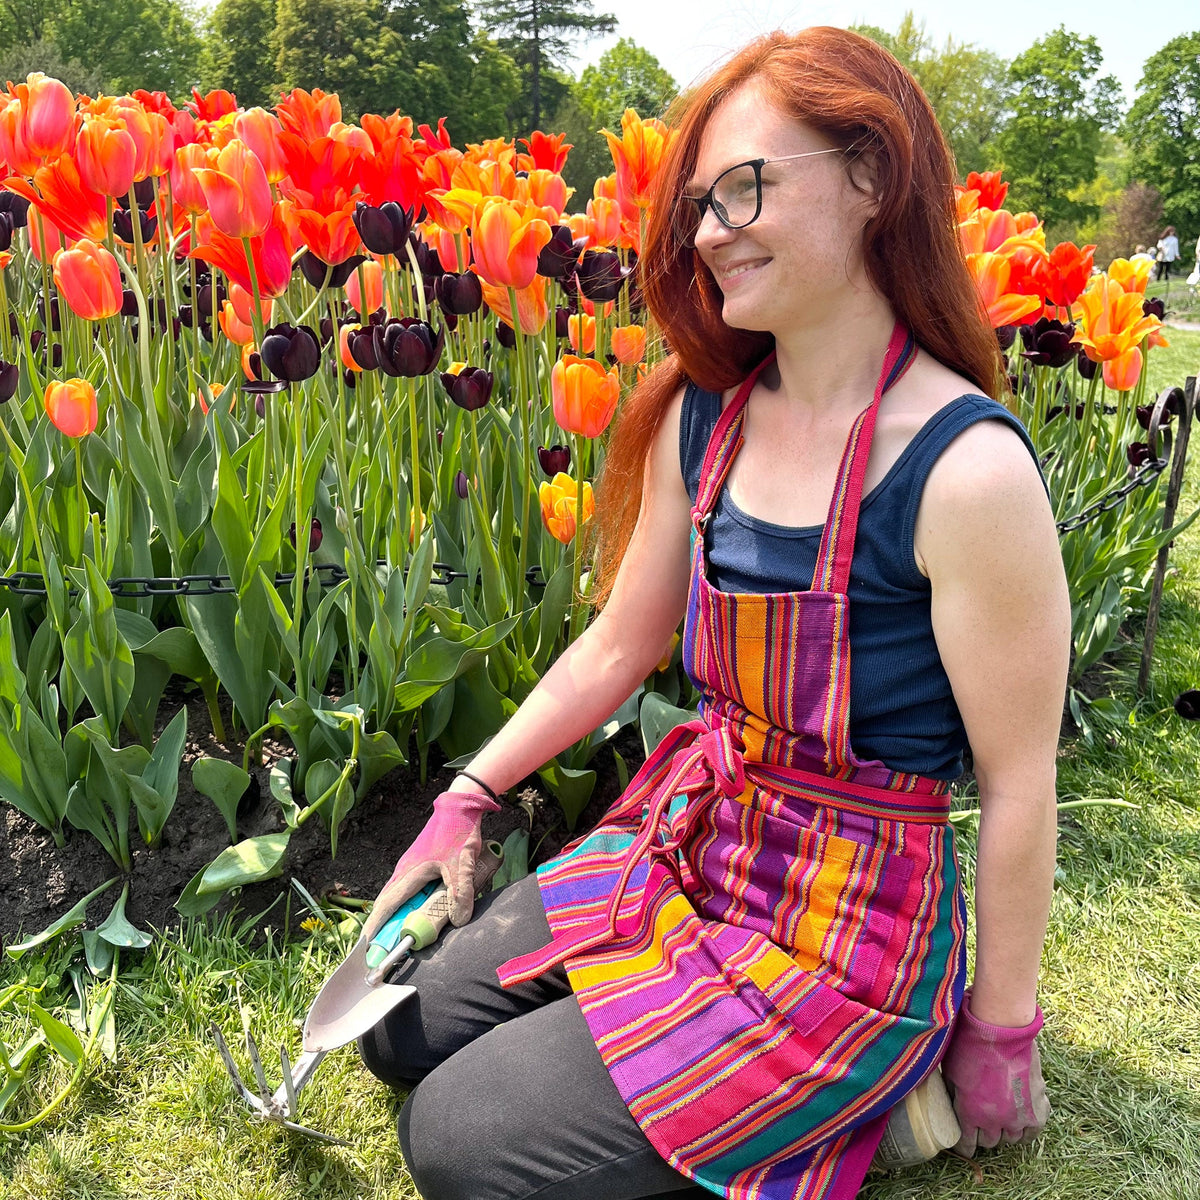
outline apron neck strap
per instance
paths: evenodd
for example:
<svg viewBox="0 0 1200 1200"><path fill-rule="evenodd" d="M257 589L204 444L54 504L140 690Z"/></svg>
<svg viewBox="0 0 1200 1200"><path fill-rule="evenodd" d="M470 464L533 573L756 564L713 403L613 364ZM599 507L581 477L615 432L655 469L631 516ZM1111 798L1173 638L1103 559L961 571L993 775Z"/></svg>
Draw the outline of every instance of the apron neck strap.
<svg viewBox="0 0 1200 1200"><path fill-rule="evenodd" d="M846 594L848 587L864 484L879 406L883 396L905 373L916 357L916 345L911 333L897 320L892 333L871 404L858 416L850 433L843 455L814 571L813 590Z"/></svg>

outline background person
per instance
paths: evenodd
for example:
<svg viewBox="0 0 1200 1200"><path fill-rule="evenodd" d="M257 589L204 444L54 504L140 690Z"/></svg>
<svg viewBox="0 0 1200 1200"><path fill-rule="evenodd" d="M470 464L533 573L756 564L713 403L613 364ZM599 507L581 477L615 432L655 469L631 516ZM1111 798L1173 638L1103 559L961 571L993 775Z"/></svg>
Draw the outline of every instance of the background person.
<svg viewBox="0 0 1200 1200"><path fill-rule="evenodd" d="M1179 243L1173 226L1167 226L1157 243L1157 267L1156 280L1169 280L1171 265L1179 258Z"/></svg>

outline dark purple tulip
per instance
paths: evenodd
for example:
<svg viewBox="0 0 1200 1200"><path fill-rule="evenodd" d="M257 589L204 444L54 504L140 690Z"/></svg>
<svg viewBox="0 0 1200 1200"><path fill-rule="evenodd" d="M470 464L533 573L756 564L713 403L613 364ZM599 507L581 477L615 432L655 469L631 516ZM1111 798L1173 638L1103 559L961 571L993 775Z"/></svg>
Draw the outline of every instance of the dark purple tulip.
<svg viewBox="0 0 1200 1200"><path fill-rule="evenodd" d="M511 349L515 347L516 341L515 332L512 326L501 320L497 320L496 325L496 339L504 348Z"/></svg>
<svg viewBox="0 0 1200 1200"><path fill-rule="evenodd" d="M51 348L51 357L50 355L51 366L56 369L61 367L63 358L63 348L61 344L55 343Z"/></svg>
<svg viewBox="0 0 1200 1200"><path fill-rule="evenodd" d="M1154 405L1145 405L1136 407L1136 418L1139 425L1142 429L1149 430L1154 407ZM1168 425L1176 414L1172 405L1169 401L1164 407L1159 426Z"/></svg>
<svg viewBox="0 0 1200 1200"><path fill-rule="evenodd" d="M331 265L326 263L311 251L305 251L298 263L301 274L315 288L320 288L325 282L328 271L328 287L343 287L360 263L366 260L364 255L354 255L340 263Z"/></svg>
<svg viewBox="0 0 1200 1200"><path fill-rule="evenodd" d="M261 355L256 351L252 351L247 357L246 363L253 378L243 383L243 390L252 391L276 391L281 389L275 382L266 380ZM263 388L254 388L253 384L263 384Z"/></svg>
<svg viewBox="0 0 1200 1200"><path fill-rule="evenodd" d="M8 315L9 330L14 338L20 336L20 327L15 314L11 312Z"/></svg>
<svg viewBox="0 0 1200 1200"><path fill-rule="evenodd" d="M1014 344L1017 328L1013 325L1002 325L993 331L1000 349L1005 352Z"/></svg>
<svg viewBox="0 0 1200 1200"><path fill-rule="evenodd" d="M15 225L12 214L8 212L0 212L0 252L4 252L10 249L15 229Z"/></svg>
<svg viewBox="0 0 1200 1200"><path fill-rule="evenodd" d="M551 239L538 255L537 273L547 278L562 279L572 274L575 270L581 254L586 246L587 239L575 239L569 227L562 225L551 225Z"/></svg>
<svg viewBox="0 0 1200 1200"><path fill-rule="evenodd" d="M443 442L444 434L444 430L440 429L436 429L435 432L436 443L439 450L441 449Z"/></svg>
<svg viewBox="0 0 1200 1200"><path fill-rule="evenodd" d="M427 244L415 232L410 235L408 240L414 251L418 266L423 277L430 278L444 273L445 269L435 249ZM402 254L400 261L407 262L407 256Z"/></svg>
<svg viewBox="0 0 1200 1200"><path fill-rule="evenodd" d="M1076 364L1079 374L1085 381L1090 381L1094 378L1099 365L1084 354L1080 353L1076 360Z"/></svg>
<svg viewBox="0 0 1200 1200"><path fill-rule="evenodd" d="M1143 315L1147 316L1151 315L1155 316L1161 320L1165 318L1165 305L1164 300L1160 297L1144 299L1143 306Z"/></svg>
<svg viewBox="0 0 1200 1200"><path fill-rule="evenodd" d="M468 272L460 274L450 272L437 277L434 283L434 294L443 312L457 316L473 314L482 306L483 296L480 279L474 273Z"/></svg>
<svg viewBox="0 0 1200 1200"><path fill-rule="evenodd" d="M493 374L483 369L467 366L456 375L447 372L441 374L441 381L455 404L467 411L475 411L485 406L491 396L493 385Z"/></svg>
<svg viewBox="0 0 1200 1200"><path fill-rule="evenodd" d="M569 337L569 322L572 312L570 308L562 306L557 306L555 312L555 334L557 338L561 339Z"/></svg>
<svg viewBox="0 0 1200 1200"><path fill-rule="evenodd" d="M116 208L113 214L113 231L116 237L125 242L130 243L134 241L133 217L129 210L122 208ZM141 240L145 243L150 241L155 235L157 228L157 218L139 208L138 212Z"/></svg>
<svg viewBox="0 0 1200 1200"><path fill-rule="evenodd" d="M51 296L50 303L50 316L51 320L50 327L52 331L58 332L61 328L59 300L57 296ZM39 297L37 301L37 309L39 318L44 327L46 323L45 314L45 303L43 298Z"/></svg>
<svg viewBox="0 0 1200 1200"><path fill-rule="evenodd" d="M1034 324L1020 326L1020 337L1025 348L1020 355L1034 365L1058 369L1066 366L1078 355L1080 348L1072 339L1075 329L1075 325L1042 316Z"/></svg>
<svg viewBox="0 0 1200 1200"><path fill-rule="evenodd" d="M1145 442L1134 442L1127 447L1127 456L1130 466L1136 469L1144 465L1150 461L1150 448Z"/></svg>
<svg viewBox="0 0 1200 1200"><path fill-rule="evenodd" d="M374 254L404 254L404 245L412 229L414 213L393 201L386 202L378 208L361 201L356 206L352 219L365 247Z"/></svg>
<svg viewBox="0 0 1200 1200"><path fill-rule="evenodd" d="M594 302L608 302L616 299L633 272L633 268L623 267L618 255L611 251L586 250L583 255L576 272L579 287L585 297Z"/></svg>
<svg viewBox="0 0 1200 1200"><path fill-rule="evenodd" d="M406 317L399 319L391 319L383 325L371 326L375 353L380 368L387 374L393 376L415 377L430 373L439 361L445 341L445 328L440 329L436 334L430 324L417 318Z"/></svg>
<svg viewBox="0 0 1200 1200"><path fill-rule="evenodd" d="M352 390L356 389L358 373L348 368L343 368L342 373L344 383L348 389Z"/></svg>
<svg viewBox="0 0 1200 1200"><path fill-rule="evenodd" d="M19 369L17 363L10 363L0 359L0 404L9 401L15 394L19 379Z"/></svg>
<svg viewBox="0 0 1200 1200"><path fill-rule="evenodd" d="M1173 705L1177 714L1183 718L1189 720L1200 719L1200 690L1193 689L1182 692L1176 698Z"/></svg>
<svg viewBox="0 0 1200 1200"><path fill-rule="evenodd" d="M347 342L350 355L359 366L364 370L374 371L379 369L379 362L374 343L372 327L366 327L352 331L348 336Z"/></svg>
<svg viewBox="0 0 1200 1200"><path fill-rule="evenodd" d="M460 469L456 474L454 480L454 489L456 494L460 500L466 500L469 493L469 482L465 473Z"/></svg>
<svg viewBox="0 0 1200 1200"><path fill-rule="evenodd" d="M155 202L157 186L153 177L148 177L134 183L133 188L135 201L140 209L146 210Z"/></svg>
<svg viewBox="0 0 1200 1200"><path fill-rule="evenodd" d="M309 552L315 552L321 544L323 539L323 533L321 521L317 518L313 518L310 525L309 536ZM297 542L296 535L296 525L293 521L289 527L288 536L291 546L296 547Z"/></svg>
<svg viewBox="0 0 1200 1200"><path fill-rule="evenodd" d="M320 365L321 353L317 336L311 328L305 325L295 327L288 323L282 323L267 330L260 348L261 361L276 378L290 382L299 382L315 375Z"/></svg>
<svg viewBox="0 0 1200 1200"><path fill-rule="evenodd" d="M203 313L211 314L214 306L213 288L210 282L199 287L199 293L198 306ZM220 306L228 297L228 292L223 283L218 282L216 289L216 306L219 310Z"/></svg>
<svg viewBox="0 0 1200 1200"><path fill-rule="evenodd" d="M138 315L138 309L135 295L131 289L123 289L122 294L122 302L120 314L125 317L134 317ZM189 317L186 323L190 326L191 322L190 320L191 306L181 306L181 314L184 307L188 309Z"/></svg>
<svg viewBox="0 0 1200 1200"><path fill-rule="evenodd" d="M537 450L537 456L541 468L548 478L552 478L557 474L566 472L570 469L571 456L569 446L555 443L549 447L539 446Z"/></svg>
<svg viewBox="0 0 1200 1200"><path fill-rule="evenodd" d="M0 213L6 213L11 216L13 228L18 229L27 226L30 201L13 192L0 190Z"/></svg>

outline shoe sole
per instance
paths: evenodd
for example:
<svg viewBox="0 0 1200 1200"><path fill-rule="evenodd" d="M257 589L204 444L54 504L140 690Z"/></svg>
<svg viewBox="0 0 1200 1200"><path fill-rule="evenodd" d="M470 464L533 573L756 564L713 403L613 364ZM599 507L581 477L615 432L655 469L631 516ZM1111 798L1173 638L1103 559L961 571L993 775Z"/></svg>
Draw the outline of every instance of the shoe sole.
<svg viewBox="0 0 1200 1200"><path fill-rule="evenodd" d="M962 1135L948 1092L937 1069L892 1110L882 1139L872 1163L874 1169L892 1169L914 1165L930 1160L942 1151L956 1145Z"/></svg>

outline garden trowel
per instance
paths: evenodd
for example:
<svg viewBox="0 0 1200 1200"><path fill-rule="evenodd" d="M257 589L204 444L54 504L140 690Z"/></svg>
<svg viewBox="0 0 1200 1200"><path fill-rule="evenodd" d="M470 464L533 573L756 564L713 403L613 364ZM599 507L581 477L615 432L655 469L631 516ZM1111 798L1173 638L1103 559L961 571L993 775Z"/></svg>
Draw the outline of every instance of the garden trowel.
<svg viewBox="0 0 1200 1200"><path fill-rule="evenodd" d="M283 1082L274 1092L270 1090L256 1042L250 1031L246 1010L242 1010L246 1050L252 1064L257 1091L246 1086L218 1027L212 1029L223 1061L240 1095L260 1117L327 1142L343 1144L342 1140L293 1122L298 1094L328 1052L349 1043L371 1029L394 1008L417 991L412 985L397 985L384 982L391 969L414 951L432 945L449 919L450 895L442 883L431 883L397 908L370 940L361 937L345 959L323 985L303 1022L302 1053L293 1065L284 1047L280 1052ZM475 866L474 889L477 895L485 888L503 861L501 847L494 842L486 844Z"/></svg>

